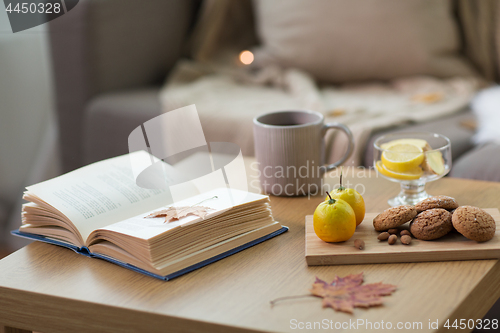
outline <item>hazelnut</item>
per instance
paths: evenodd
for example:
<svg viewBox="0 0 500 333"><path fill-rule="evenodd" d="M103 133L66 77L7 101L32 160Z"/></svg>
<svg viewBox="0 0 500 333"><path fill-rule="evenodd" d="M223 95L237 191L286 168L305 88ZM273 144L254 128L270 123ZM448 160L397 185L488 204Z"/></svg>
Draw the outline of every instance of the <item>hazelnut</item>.
<svg viewBox="0 0 500 333"><path fill-rule="evenodd" d="M401 243L405 245L409 245L410 244L412 239L411 236L407 235L403 235L401 238Z"/></svg>
<svg viewBox="0 0 500 333"><path fill-rule="evenodd" d="M364 241L360 239L356 239L355 241L354 239L354 245L357 249L362 250L365 248L365 243Z"/></svg>
<svg viewBox="0 0 500 333"><path fill-rule="evenodd" d="M377 238L379 239L377 240L383 241L388 239L390 235L388 232L383 232L379 234Z"/></svg>
<svg viewBox="0 0 500 333"><path fill-rule="evenodd" d="M403 236L403 235L407 235L411 237L411 233L410 231L405 229L406 230L401 231L400 235Z"/></svg>
<svg viewBox="0 0 500 333"><path fill-rule="evenodd" d="M393 235L395 234L391 235L388 239L389 246L390 245L394 245L396 243L397 239L397 235Z"/></svg>

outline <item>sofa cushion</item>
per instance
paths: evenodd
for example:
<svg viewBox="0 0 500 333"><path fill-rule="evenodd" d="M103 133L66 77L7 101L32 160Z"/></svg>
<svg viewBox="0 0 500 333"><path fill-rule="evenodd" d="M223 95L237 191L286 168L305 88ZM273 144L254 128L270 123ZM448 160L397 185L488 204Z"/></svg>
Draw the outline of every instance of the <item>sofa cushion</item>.
<svg viewBox="0 0 500 333"><path fill-rule="evenodd" d="M255 0L256 9L257 31L263 46L255 51L255 65L277 64L288 67L294 67L307 71L320 80L328 82L341 83L349 81L380 79L391 79L404 76L423 74L445 77L472 74L473 70L459 54L460 42L458 31L452 12L451 0L367 0L362 2L347 0L295 0L277 1Z"/></svg>
<svg viewBox="0 0 500 333"><path fill-rule="evenodd" d="M465 154L453 164L450 176L460 178L464 178L500 182L500 144L486 144L470 151Z"/></svg>
<svg viewBox="0 0 500 333"><path fill-rule="evenodd" d="M465 121L469 121L475 118L470 110L460 113L456 115L444 117L436 120L415 125L403 126L387 130L376 132L372 134L365 149L363 165L367 167L373 166L373 143L379 136L395 132L430 132L442 134L450 139L452 151L452 159L454 160L458 158L471 148L473 148L472 138L474 134L474 131L467 127L461 124Z"/></svg>

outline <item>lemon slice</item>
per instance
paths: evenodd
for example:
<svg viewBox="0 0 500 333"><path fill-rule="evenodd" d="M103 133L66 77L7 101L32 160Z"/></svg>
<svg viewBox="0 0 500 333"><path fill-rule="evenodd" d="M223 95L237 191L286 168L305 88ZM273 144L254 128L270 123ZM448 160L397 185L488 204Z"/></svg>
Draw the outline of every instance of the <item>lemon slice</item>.
<svg viewBox="0 0 500 333"><path fill-rule="evenodd" d="M382 174L388 177L389 177L402 180L414 180L418 179L423 175L423 171L420 167L416 167L416 168L405 173L400 173L392 171L388 169L383 165L382 161L377 161L376 166L377 170Z"/></svg>
<svg viewBox="0 0 500 333"><path fill-rule="evenodd" d="M444 162L441 151L431 151L426 153L425 160L423 165L425 170L429 172L434 174L439 175L443 174L445 171L445 167Z"/></svg>
<svg viewBox="0 0 500 333"><path fill-rule="evenodd" d="M381 148L386 150L395 145L400 144L411 144L420 147L424 152L432 149L431 147L426 140L420 139L397 139L380 145Z"/></svg>
<svg viewBox="0 0 500 333"><path fill-rule="evenodd" d="M415 145L407 143L398 143L391 146L386 150L382 154L382 162L386 168L392 171L399 173L407 173L417 168L423 162L424 158L423 149Z"/></svg>

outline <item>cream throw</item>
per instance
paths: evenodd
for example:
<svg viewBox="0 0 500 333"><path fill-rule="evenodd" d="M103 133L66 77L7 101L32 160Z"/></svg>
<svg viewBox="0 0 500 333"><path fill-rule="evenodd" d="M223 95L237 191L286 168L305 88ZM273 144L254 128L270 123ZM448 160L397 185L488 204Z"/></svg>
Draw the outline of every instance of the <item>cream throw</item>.
<svg viewBox="0 0 500 333"><path fill-rule="evenodd" d="M279 110L298 110L305 109L323 112L326 122L340 122L349 126L355 138L355 151L346 165L360 165L367 141L373 131L407 123L419 123L458 112L468 105L478 86L478 80L470 78L457 78L442 80L429 77L415 77L403 78L384 83L377 83L319 87L310 75L295 69L283 69L276 67L267 67L253 72L245 68L218 66L187 61L180 61L169 77L160 95L164 112L191 104L196 104L207 141L220 141L233 142L239 145L245 155L253 155L253 118L263 113ZM327 144L327 161L331 162L340 159L346 148L345 136L329 132Z"/></svg>

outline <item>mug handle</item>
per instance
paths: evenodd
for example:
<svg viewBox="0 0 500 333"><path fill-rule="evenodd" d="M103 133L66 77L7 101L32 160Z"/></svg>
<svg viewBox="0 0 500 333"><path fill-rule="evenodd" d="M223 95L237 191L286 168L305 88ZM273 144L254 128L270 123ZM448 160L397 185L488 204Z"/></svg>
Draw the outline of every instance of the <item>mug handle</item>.
<svg viewBox="0 0 500 333"><path fill-rule="evenodd" d="M354 147L354 142L352 133L348 127L340 123L328 123L323 126L323 137L325 136L328 130L333 129L338 129L344 132L347 136L349 141L348 148L346 152L342 158L336 162L328 165L325 165L326 170L324 171L329 171L335 168L340 165L344 162L352 155Z"/></svg>

